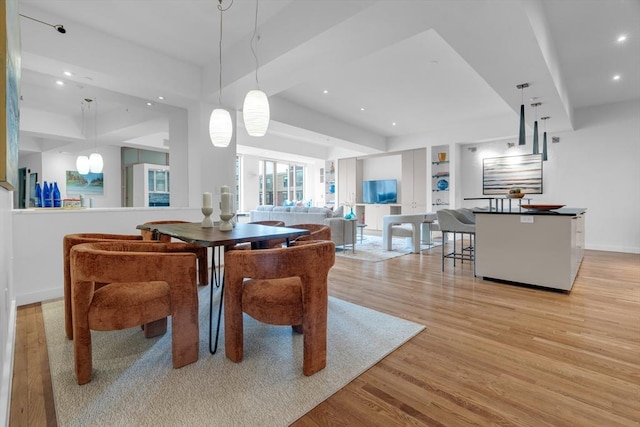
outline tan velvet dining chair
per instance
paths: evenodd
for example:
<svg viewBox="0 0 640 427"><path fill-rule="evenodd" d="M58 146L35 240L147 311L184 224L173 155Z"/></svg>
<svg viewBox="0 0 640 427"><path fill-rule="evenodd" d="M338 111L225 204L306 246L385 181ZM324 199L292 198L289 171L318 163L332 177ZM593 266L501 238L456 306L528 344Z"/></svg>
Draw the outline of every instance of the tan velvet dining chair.
<svg viewBox="0 0 640 427"><path fill-rule="evenodd" d="M208 248L192 244L189 245L190 250L197 255L198 263L198 270L199 284L203 286L207 285L209 279L208 272L209 268L208 263ZM148 230L141 230L141 233L143 240L154 240L167 243L172 241L171 237ZM188 221L176 220L159 220L157 221L153 221L145 222L145 225L162 224L175 224L188 223Z"/></svg>
<svg viewBox="0 0 640 427"><path fill-rule="evenodd" d="M249 243L240 243L226 250L236 250L259 249L263 249L281 247L286 243L286 239L271 239L271 240ZM270 226L277 227L284 227L285 225L284 221L272 220L264 220L262 221L256 221L248 223L250 224L254 224Z"/></svg>
<svg viewBox="0 0 640 427"><path fill-rule="evenodd" d="M296 224L288 226L294 228L305 229L309 231L309 234L298 237L295 241L324 240L331 240L331 229L328 225L320 224L315 224L312 223L308 224Z"/></svg>
<svg viewBox="0 0 640 427"><path fill-rule="evenodd" d="M291 325L294 331L303 333L303 374L310 376L326 367L327 351L328 274L335 261L335 244L331 241L304 241L294 246L260 250L240 251L230 251L225 254L225 289L224 293L225 345L226 357L235 362L240 362L243 358L243 312L261 322L276 325Z"/></svg>
<svg viewBox="0 0 640 427"><path fill-rule="evenodd" d="M73 340L72 314L71 299L71 273L70 256L72 247L78 244L117 241L133 241L142 242L142 235L131 235L103 233L76 233L63 236L63 272L64 276L63 281L64 312L65 326L65 333L68 339Z"/></svg>
<svg viewBox="0 0 640 427"><path fill-rule="evenodd" d="M161 327L154 328L151 337L166 333L166 317L172 316L172 359L174 368L179 368L198 360L199 346L198 295L196 283L196 255L185 250L186 243L160 243L112 241L99 243L86 243L73 246L70 253L75 372L78 385L91 381L93 368L91 330L104 331L120 330L140 325L153 325L160 322Z"/></svg>

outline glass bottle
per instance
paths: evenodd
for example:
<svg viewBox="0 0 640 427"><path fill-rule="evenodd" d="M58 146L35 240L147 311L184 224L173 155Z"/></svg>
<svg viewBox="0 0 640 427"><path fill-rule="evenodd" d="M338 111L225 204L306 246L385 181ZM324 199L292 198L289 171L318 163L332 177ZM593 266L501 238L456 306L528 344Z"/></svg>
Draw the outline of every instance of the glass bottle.
<svg viewBox="0 0 640 427"><path fill-rule="evenodd" d="M49 199L50 197L49 207L53 207L53 189L54 191L53 183L49 183Z"/></svg>
<svg viewBox="0 0 640 427"><path fill-rule="evenodd" d="M35 189L35 196L34 207L39 208L43 207L42 201L42 188L39 182L36 182Z"/></svg>
<svg viewBox="0 0 640 427"><path fill-rule="evenodd" d="M54 182L53 187L53 207L60 208L62 205L61 196L57 182Z"/></svg>
<svg viewBox="0 0 640 427"><path fill-rule="evenodd" d="M42 196L43 200L42 207L49 208L47 207L52 207L52 202L50 186L48 185L47 181L44 181L43 186L42 192Z"/></svg>

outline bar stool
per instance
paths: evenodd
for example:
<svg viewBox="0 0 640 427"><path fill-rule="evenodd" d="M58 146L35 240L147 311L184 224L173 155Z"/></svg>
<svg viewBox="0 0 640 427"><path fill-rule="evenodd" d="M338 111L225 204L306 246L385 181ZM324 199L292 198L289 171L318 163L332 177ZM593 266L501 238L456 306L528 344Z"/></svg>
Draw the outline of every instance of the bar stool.
<svg viewBox="0 0 640 427"><path fill-rule="evenodd" d="M475 224L471 224L463 221L464 215L454 210L447 209L437 210L438 222L443 235L442 254L442 271L444 271L444 261L446 257L454 260L454 268L456 259L464 262L464 260L474 261L474 275L475 273L475 258L473 248L473 241L475 234ZM460 252L456 251L456 236L458 233L462 234L463 239L465 234L469 234L471 242L469 246L465 248L462 238ZM453 251L445 254L445 239L446 233L453 233Z"/></svg>

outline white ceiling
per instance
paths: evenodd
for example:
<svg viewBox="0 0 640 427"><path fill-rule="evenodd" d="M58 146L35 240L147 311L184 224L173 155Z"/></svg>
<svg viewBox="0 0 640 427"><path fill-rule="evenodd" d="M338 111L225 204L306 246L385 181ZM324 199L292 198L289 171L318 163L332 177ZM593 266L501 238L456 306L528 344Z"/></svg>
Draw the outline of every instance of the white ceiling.
<svg viewBox="0 0 640 427"><path fill-rule="evenodd" d="M477 126L478 139L512 137L517 131L517 116L522 95L515 86L526 81L532 85L524 93L529 125L534 118L530 102L543 102L536 114L549 116L548 129L560 131L575 128L574 113L578 108L640 98L640 0L380 0L260 0L258 14L259 85L273 100L298 105L315 127L310 133L300 129L301 118L277 109L271 113L278 124L273 126L271 140L286 136L305 144L348 144L354 155L380 150L378 145L344 137L358 131L389 144L411 135L440 135L448 129ZM104 143L118 144L128 140L160 145L167 136L167 124L162 118L168 109L218 101L218 50L220 13L214 0L19 0L20 13L67 28L66 35L27 19L20 19L22 35L22 121L32 126L44 112L81 127L80 103L84 97L99 98ZM240 110L244 93L255 86L255 62L250 49L256 6L255 0L236 0L223 15L223 104ZM58 140L42 149L73 149L80 139L77 132L43 131L25 131L23 137ZM628 36L626 43L615 42L620 33ZM60 77L68 83L61 88L53 83ZM75 72L71 78L60 75L66 69ZM480 123L493 125L482 133ZM143 104L148 99L155 103L151 108ZM611 79L614 74L622 75L618 82ZM163 102L156 99L161 93L167 97ZM156 68L143 70L151 62Z"/></svg>

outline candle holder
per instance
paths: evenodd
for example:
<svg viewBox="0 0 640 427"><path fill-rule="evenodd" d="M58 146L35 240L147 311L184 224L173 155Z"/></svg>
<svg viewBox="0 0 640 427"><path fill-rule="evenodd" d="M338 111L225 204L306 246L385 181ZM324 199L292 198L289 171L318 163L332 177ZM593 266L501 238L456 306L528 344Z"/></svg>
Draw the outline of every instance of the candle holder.
<svg viewBox="0 0 640 427"><path fill-rule="evenodd" d="M204 219L202 220L201 227L204 228L212 228L213 226L213 222L211 218L209 217L211 216L213 212L213 208L211 207L202 207L201 210L204 216Z"/></svg>
<svg viewBox="0 0 640 427"><path fill-rule="evenodd" d="M220 216L221 221L220 222L219 227L220 231L229 231L233 230L233 224L230 220L234 217L234 213L221 213Z"/></svg>
<svg viewBox="0 0 640 427"><path fill-rule="evenodd" d="M229 231L233 230L233 224L230 220L234 217L233 200L232 195L229 191L229 186L221 186L221 192L220 207L221 211L220 218L221 219L219 227L220 231Z"/></svg>

